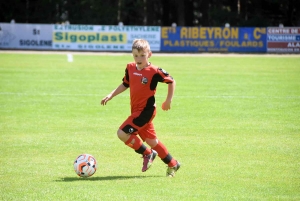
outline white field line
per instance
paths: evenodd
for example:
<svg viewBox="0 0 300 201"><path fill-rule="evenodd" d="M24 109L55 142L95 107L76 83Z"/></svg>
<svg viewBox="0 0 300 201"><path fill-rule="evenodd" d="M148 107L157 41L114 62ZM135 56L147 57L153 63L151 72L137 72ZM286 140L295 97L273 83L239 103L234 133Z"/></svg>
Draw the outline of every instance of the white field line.
<svg viewBox="0 0 300 201"><path fill-rule="evenodd" d="M177 98L181 99L190 98L201 99L205 98L216 99L262 99L300 99L300 96L243 96L223 95L209 96L211 95L203 96L184 96L176 95L174 96L175 100ZM103 97L99 94L72 94L52 93L32 93L12 92L0 92L0 95L5 96L55 96L66 96L71 97L69 96L80 97ZM117 96L125 97L129 97L130 96L125 94L121 94ZM163 97L165 96L156 95L156 97Z"/></svg>
<svg viewBox="0 0 300 201"><path fill-rule="evenodd" d="M186 56L193 57L299 57L300 59L300 54L279 54L257 53L246 54L240 53L242 54L236 53L169 53L153 52L154 57L155 56L173 56L188 57ZM79 55L103 55L122 56L131 56L131 52L93 52L85 51L81 52L77 51L47 51L39 50L41 51L25 50L0 50L0 54L44 54L48 55L55 54L63 54L68 55L66 54Z"/></svg>

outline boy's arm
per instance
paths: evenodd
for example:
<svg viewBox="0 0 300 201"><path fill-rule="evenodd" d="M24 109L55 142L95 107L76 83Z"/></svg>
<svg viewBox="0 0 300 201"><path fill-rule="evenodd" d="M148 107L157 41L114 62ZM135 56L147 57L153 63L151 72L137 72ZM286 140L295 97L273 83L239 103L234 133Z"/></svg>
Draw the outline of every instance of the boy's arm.
<svg viewBox="0 0 300 201"><path fill-rule="evenodd" d="M101 100L101 105L106 105L109 100L110 100L117 95L123 92L128 88L124 86L123 83L121 84L114 90L109 94Z"/></svg>
<svg viewBox="0 0 300 201"><path fill-rule="evenodd" d="M162 109L166 111L170 109L171 109L171 102L175 91L176 83L174 79L173 82L169 84L168 85L168 93L166 99L163 103L162 105Z"/></svg>

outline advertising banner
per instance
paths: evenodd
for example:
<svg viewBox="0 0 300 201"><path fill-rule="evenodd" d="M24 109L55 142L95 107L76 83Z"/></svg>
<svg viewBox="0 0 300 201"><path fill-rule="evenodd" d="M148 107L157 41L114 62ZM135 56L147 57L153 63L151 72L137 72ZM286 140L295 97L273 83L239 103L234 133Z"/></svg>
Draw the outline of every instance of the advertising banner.
<svg viewBox="0 0 300 201"><path fill-rule="evenodd" d="M52 49L52 25L38 24L24 24L4 23L0 23L0 49Z"/></svg>
<svg viewBox="0 0 300 201"><path fill-rule="evenodd" d="M161 27L161 51L166 52L266 52L266 28L249 28L227 27Z"/></svg>
<svg viewBox="0 0 300 201"><path fill-rule="evenodd" d="M267 52L286 53L300 53L300 27L287 27L283 28L279 27L269 27L267 31L268 35L267 36Z"/></svg>
<svg viewBox="0 0 300 201"><path fill-rule="evenodd" d="M142 38L148 40L150 44L152 51L160 51L160 34L161 28L158 26L124 26L102 25L53 25L53 31L52 35L53 45L53 49L71 50L90 51L131 51L133 39Z"/></svg>

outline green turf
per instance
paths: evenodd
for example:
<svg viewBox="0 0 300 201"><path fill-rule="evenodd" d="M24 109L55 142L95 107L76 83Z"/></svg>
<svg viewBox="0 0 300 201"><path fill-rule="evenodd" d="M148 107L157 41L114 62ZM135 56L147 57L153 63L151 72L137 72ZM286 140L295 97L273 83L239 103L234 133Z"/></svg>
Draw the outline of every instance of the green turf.
<svg viewBox="0 0 300 201"><path fill-rule="evenodd" d="M104 107L100 105L100 100L121 83L126 63L134 60L128 55L97 55L75 54L73 63L68 63L66 54L16 54L0 53L0 159L1 169L0 200L167 200L300 200L300 57L267 57L259 56L233 57L159 56L153 55L151 62L167 70L177 80L177 87L171 110L167 112L158 109L158 114L154 121L159 139L165 143L172 155L183 164L175 178L165 178L166 167L158 158L148 172L141 173L142 159L136 153L124 145L116 136L116 129L130 113L128 91L116 97ZM93 154L99 163L99 168L93 177L85 179L79 178L73 170L73 160L81 153ZM167 88L166 84L158 84L157 103L159 107L166 96Z"/></svg>

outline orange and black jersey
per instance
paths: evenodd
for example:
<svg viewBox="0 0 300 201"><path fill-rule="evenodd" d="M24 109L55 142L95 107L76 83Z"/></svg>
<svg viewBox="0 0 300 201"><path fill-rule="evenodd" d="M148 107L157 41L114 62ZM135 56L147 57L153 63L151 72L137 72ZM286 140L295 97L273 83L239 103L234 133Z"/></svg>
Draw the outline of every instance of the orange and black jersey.
<svg viewBox="0 0 300 201"><path fill-rule="evenodd" d="M153 108L155 105L155 98L154 96L156 92L157 83L160 82L166 83L168 84L173 82L173 78L164 70L158 67L151 64L141 70L138 70L135 63L133 62L128 64L125 70L125 75L123 79L123 85L130 88L131 112L135 112L144 110L148 108Z"/></svg>

